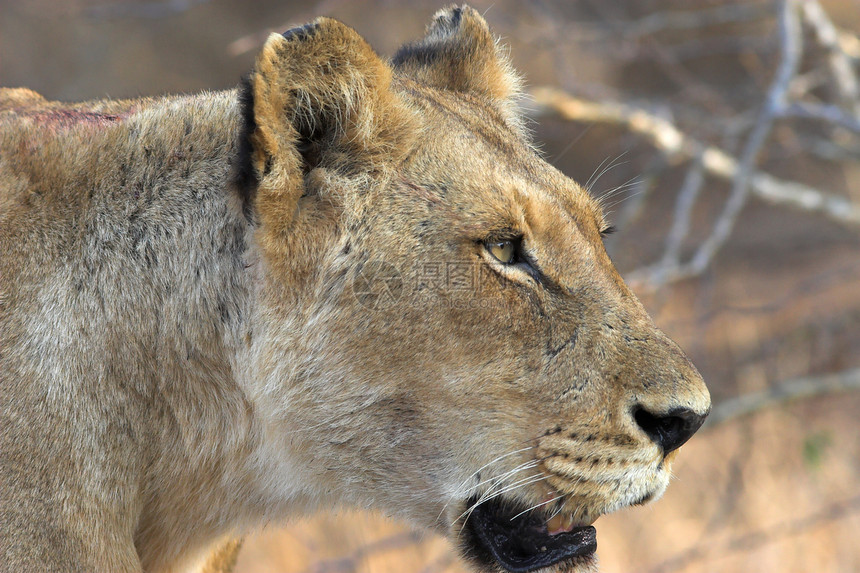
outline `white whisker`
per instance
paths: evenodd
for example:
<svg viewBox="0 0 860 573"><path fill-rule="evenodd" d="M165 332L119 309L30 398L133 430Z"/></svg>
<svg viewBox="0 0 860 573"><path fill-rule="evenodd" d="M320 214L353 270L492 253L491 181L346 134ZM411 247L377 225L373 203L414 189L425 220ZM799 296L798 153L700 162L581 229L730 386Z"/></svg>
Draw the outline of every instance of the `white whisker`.
<svg viewBox="0 0 860 573"><path fill-rule="evenodd" d="M615 201L610 204L602 206L603 209L608 211L610 209L634 197L641 195L644 191L641 190L634 193L625 196Z"/></svg>
<svg viewBox="0 0 860 573"><path fill-rule="evenodd" d="M604 192L597 198L598 202L602 202L611 197L619 193L628 189L633 188L641 184L641 180L639 176L634 176L634 177L617 186Z"/></svg>
<svg viewBox="0 0 860 573"><path fill-rule="evenodd" d="M531 460L512 469L499 476L492 477L477 484L469 489L476 489L487 483L493 483L481 496L475 503L473 507L477 506L491 496L496 488L503 486L507 480L517 473L531 469L537 466L539 462L535 460ZM450 503L450 499L445 505L437 518L439 519L444 511ZM463 516L461 515L458 519Z"/></svg>
<svg viewBox="0 0 860 573"><path fill-rule="evenodd" d="M511 521L524 514L538 508L550 503L555 502L557 498L554 498L547 500L540 503L532 506L527 509L522 511L514 516L510 518Z"/></svg>
<svg viewBox="0 0 860 573"><path fill-rule="evenodd" d="M531 460L524 463L501 475L484 480L475 485L472 489L476 489L487 483L494 482L498 483L502 482L510 477L514 474L529 469L536 467L539 463L539 460Z"/></svg>
<svg viewBox="0 0 860 573"><path fill-rule="evenodd" d="M609 159L609 157L607 157L597 166L591 175L583 186L587 191L590 191L593 178L596 182L595 176L600 177L600 175L597 175L598 172L604 165ZM602 171L601 174L602 176Z"/></svg>
<svg viewBox="0 0 860 573"><path fill-rule="evenodd" d="M608 158L601 162L595 170L596 175L593 173L584 186L587 192L592 193L593 188L601 177L613 169L626 163L619 161L627 152L625 151L613 159L607 164Z"/></svg>
<svg viewBox="0 0 860 573"><path fill-rule="evenodd" d="M454 490L454 494L444 505L437 517L437 521L441 518L447 508L459 493L465 493L480 486L495 480L505 479L510 475L530 468L537 464L534 460L530 460L521 464L498 477L489 478L484 480L473 486L469 486L469 482L483 470L509 457L526 451L534 448L536 446L529 446L501 455L480 467L476 470Z"/></svg>
<svg viewBox="0 0 860 573"><path fill-rule="evenodd" d="M534 474L526 478L520 480L497 491L495 491L490 495L484 495L476 502L454 520L454 523L462 518L463 522L461 529L462 530L474 510L480 505L511 491L546 479L551 476L541 473L539 474Z"/></svg>
<svg viewBox="0 0 860 573"><path fill-rule="evenodd" d="M548 521L552 519L558 515L563 511L564 504L560 503L553 513L551 515L548 520ZM560 497L561 498L557 498L557 500L563 500L564 498L567 494L565 494Z"/></svg>
<svg viewBox="0 0 860 573"><path fill-rule="evenodd" d="M470 488L463 489L474 476L490 466L508 457L534 448L536 446L527 446L527 447L504 454L485 464L473 472L455 491L466 491Z"/></svg>

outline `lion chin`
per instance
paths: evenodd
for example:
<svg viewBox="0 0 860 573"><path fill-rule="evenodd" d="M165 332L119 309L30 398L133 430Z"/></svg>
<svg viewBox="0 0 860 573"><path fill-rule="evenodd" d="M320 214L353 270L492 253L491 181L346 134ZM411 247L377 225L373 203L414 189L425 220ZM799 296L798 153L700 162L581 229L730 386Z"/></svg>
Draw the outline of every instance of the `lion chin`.
<svg viewBox="0 0 860 573"><path fill-rule="evenodd" d="M541 571L548 573L580 573L597 570L597 531L594 525L599 516L627 506L647 503L661 496L667 484L663 481L656 489L633 500L616 499L611 505L604 500L580 500L574 503L566 502L565 496L553 491L547 494L541 503L525 502L514 496L494 495L490 492L473 496L459 505L461 511L455 520L451 536L457 539L461 554L477 571L488 572L508 571L514 573Z"/></svg>
<svg viewBox="0 0 860 573"><path fill-rule="evenodd" d="M548 572L583 572L597 569L596 551L597 547L596 530L591 524L578 523L570 516L548 510L530 511L529 507L498 500L494 500L476 505L465 525L461 549L466 558L483 571L497 571L501 569L513 573L522 573L542 570ZM475 505L479 499L470 499L469 505Z"/></svg>

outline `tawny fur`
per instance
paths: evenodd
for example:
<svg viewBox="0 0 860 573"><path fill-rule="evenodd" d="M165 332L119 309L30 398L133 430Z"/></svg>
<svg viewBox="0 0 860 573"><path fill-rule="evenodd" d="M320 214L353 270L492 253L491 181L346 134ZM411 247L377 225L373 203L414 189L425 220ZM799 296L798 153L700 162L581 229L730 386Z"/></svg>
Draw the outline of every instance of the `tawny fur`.
<svg viewBox="0 0 860 573"><path fill-rule="evenodd" d="M221 544L210 571L234 559L238 546L222 540L261 524L332 506L374 507L456 538L465 501L487 482L529 462L541 480L510 491L509 496L532 506L552 495L564 496L566 513L584 521L663 492L671 465L631 418L634 406L664 413L680 406L705 413L710 399L699 375L677 346L658 330L615 271L601 243L602 213L587 192L535 155L516 114L517 79L480 15L468 8L448 8L438 14L423 41L403 48L388 64L355 31L329 18L267 42L243 92L73 104L50 102L23 88L0 92L0 571L172 572L201 561L213 545ZM371 308L353 290L362 271L381 261L397 269L403 285L399 301ZM518 235L542 272L540 279L495 260L482 243ZM436 278L454 264L475 273L468 289Z"/></svg>

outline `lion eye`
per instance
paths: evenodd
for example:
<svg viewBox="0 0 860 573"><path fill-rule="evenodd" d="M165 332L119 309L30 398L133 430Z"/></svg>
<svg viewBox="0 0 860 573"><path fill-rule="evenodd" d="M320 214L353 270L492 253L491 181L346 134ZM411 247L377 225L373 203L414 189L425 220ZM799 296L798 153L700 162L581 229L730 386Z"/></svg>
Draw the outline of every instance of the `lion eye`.
<svg viewBox="0 0 860 573"><path fill-rule="evenodd" d="M507 240L508 241L492 242L485 243L485 246L492 255L503 264L510 264L514 262L516 251L513 241Z"/></svg>

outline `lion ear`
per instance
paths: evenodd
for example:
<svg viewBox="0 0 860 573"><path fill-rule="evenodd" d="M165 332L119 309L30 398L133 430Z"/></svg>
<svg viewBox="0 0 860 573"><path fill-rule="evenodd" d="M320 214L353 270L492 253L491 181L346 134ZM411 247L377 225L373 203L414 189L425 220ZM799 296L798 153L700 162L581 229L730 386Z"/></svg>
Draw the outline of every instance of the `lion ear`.
<svg viewBox="0 0 860 573"><path fill-rule="evenodd" d="M407 44L400 48L393 58L393 64L398 71L416 80L434 87L486 97L502 103L508 103L519 94L521 80L513 70L508 59L492 34L484 18L472 8L465 5L461 7L450 6L437 12L427 29L425 37L418 42Z"/></svg>
<svg viewBox="0 0 860 573"><path fill-rule="evenodd" d="M285 227L293 218L299 199L305 192L305 175L315 167L334 167L343 172L368 172L396 159L392 150L403 149L404 124L409 114L391 90L392 70L354 30L333 19L319 18L310 24L269 37L256 60L255 67L239 93L245 125L240 141L239 185L245 190L247 202L264 225Z"/></svg>

